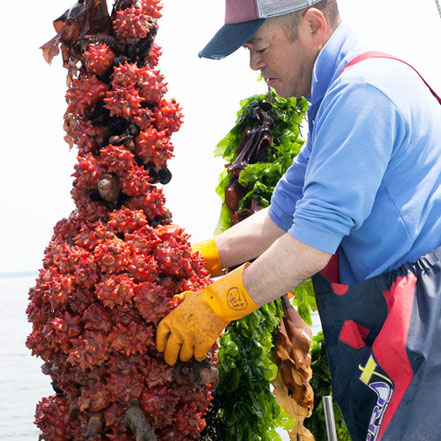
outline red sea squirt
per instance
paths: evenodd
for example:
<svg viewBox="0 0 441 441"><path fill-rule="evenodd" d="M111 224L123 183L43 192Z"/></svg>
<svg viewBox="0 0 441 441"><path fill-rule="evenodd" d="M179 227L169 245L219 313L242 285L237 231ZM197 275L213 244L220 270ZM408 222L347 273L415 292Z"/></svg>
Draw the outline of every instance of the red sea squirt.
<svg viewBox="0 0 441 441"><path fill-rule="evenodd" d="M200 378L215 377L215 358L212 350L204 363L192 362L169 367L155 348L154 339L157 324L177 303L173 296L185 290L198 290L211 282L199 254L193 254L185 231L172 223L162 190L157 184L165 184L172 177L166 165L174 150L169 138L181 125L181 109L174 99L165 99L167 89L163 77L156 68L161 51L154 42L161 6L158 0L117 0L109 16L105 0L83 0L53 22L58 35L42 47L46 60L50 61L61 49L64 65L68 70L67 110L65 116L66 142L78 150L72 193L76 208L69 217L58 222L44 256L43 267L29 295L28 318L34 327L25 344L44 361L42 369L51 379L55 395L41 400L37 405L35 421L41 431L40 440L50 441L99 440L135 441L147 433L151 440L196 440L205 425L204 416L210 404L212 386L203 382Z"/></svg>

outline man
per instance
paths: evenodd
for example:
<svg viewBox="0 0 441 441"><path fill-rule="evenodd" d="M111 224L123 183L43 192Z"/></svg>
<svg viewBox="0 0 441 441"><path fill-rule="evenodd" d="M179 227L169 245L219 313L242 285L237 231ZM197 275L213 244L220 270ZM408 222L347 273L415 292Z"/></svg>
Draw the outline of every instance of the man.
<svg viewBox="0 0 441 441"><path fill-rule="evenodd" d="M157 346L171 366L178 360L202 359L229 322L243 317L294 288L312 275L329 355L334 392L354 440L437 440L441 438L440 380L437 371L441 368L440 277L434 277L441 268L438 251L421 258L441 245L441 107L435 95L414 69L405 63L383 54L374 53L360 42L351 28L341 22L335 0L226 0L226 24L200 53L203 57L221 59L244 45L249 51L251 68L260 72L277 93L285 97L306 97L310 102L308 113L309 134L307 142L275 190L270 207L259 212L213 239L197 246L213 275L220 275L222 270L256 259L223 276L204 290L191 294L158 325ZM328 278L331 256L338 255L338 285L317 274L326 267ZM428 412L427 399L439 401Z"/></svg>

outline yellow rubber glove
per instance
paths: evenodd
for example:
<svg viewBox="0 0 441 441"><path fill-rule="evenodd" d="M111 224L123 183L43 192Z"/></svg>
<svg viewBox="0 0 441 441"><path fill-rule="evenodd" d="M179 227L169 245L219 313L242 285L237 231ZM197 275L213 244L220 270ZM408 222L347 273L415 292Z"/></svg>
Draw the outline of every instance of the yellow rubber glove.
<svg viewBox="0 0 441 441"><path fill-rule="evenodd" d="M213 238L208 240L201 242L196 243L192 245L192 251L200 253L204 259L205 263L205 267L210 273L213 277L217 277L226 273L222 268L215 240Z"/></svg>
<svg viewBox="0 0 441 441"><path fill-rule="evenodd" d="M239 319L251 313L259 308L244 288L243 281L243 270L250 264L245 264L215 282L204 289L189 295L185 294L183 302L168 314L158 325L156 339L156 346L159 352L164 352L164 360L171 366L176 363L178 356L182 362L188 361L194 356L197 361L202 361L221 333L230 321Z"/></svg>

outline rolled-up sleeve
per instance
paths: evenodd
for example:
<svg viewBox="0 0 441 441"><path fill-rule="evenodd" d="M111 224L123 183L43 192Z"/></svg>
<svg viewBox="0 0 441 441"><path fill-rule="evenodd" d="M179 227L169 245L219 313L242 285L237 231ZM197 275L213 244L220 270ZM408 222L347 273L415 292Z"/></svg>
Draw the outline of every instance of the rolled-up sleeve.
<svg viewBox="0 0 441 441"><path fill-rule="evenodd" d="M303 192L305 171L307 166L310 152L310 145L309 141L303 146L298 155L294 158L293 163L286 173L282 177L278 183L273 193L271 200L271 205L269 211L270 218L281 228L287 231L291 228L293 221L293 215L297 201L301 199Z"/></svg>

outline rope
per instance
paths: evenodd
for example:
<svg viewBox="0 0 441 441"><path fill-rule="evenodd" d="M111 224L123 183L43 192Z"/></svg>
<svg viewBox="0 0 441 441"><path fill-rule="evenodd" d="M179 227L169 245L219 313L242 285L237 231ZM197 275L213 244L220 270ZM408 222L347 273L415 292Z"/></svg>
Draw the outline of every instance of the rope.
<svg viewBox="0 0 441 441"><path fill-rule="evenodd" d="M441 19L441 5L439 0L435 0L436 4L440 17Z"/></svg>

